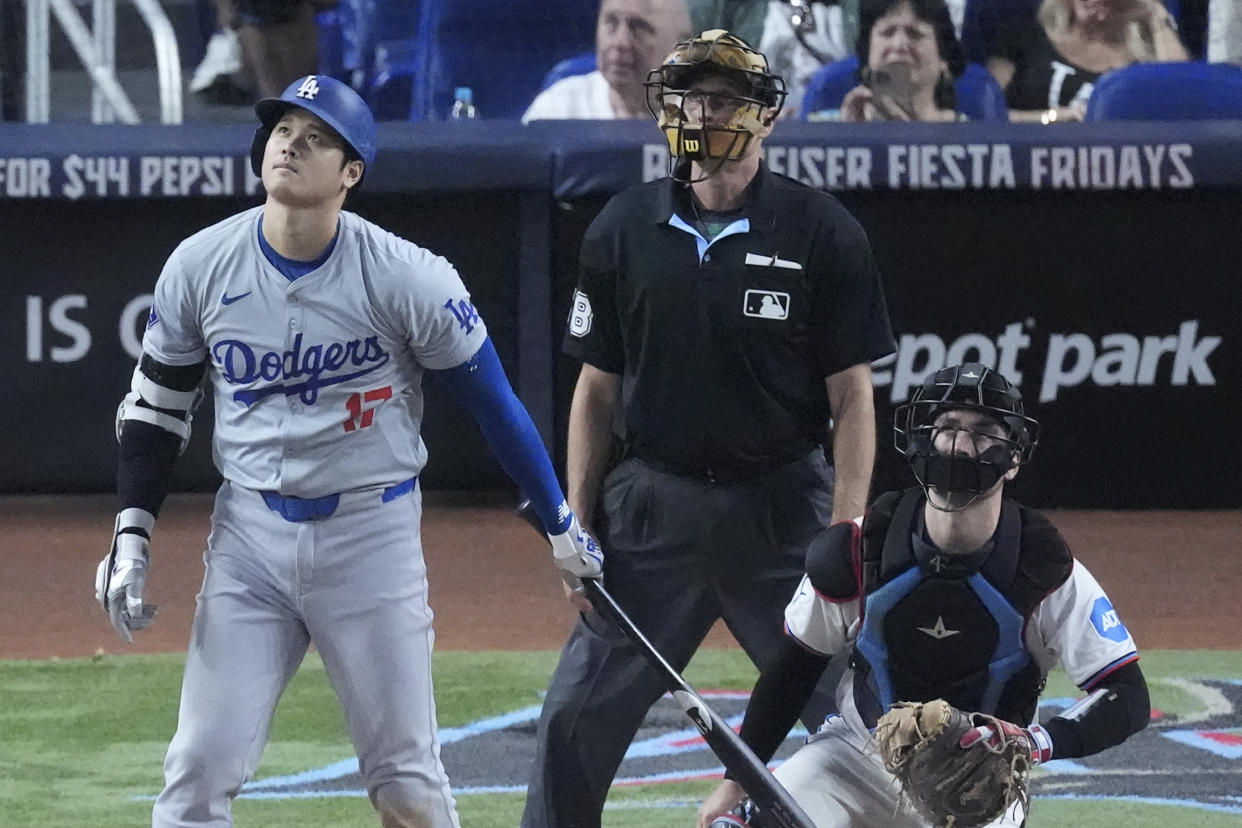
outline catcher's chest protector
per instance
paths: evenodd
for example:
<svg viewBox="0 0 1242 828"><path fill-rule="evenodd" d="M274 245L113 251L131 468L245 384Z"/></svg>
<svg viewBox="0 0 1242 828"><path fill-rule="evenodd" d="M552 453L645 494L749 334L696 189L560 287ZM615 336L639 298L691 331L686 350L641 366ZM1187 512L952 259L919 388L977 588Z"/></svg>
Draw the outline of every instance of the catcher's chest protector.
<svg viewBox="0 0 1242 828"><path fill-rule="evenodd" d="M1032 719L1044 678L1022 641L1024 622L1042 599L1069 577L1073 561L1062 539L1045 519L1008 500L1003 503L999 528L991 543L969 556L945 556L917 536L918 517L925 502L921 489L883 495L868 513L863 532L864 621L856 644L856 698L869 725L896 701L927 701L941 697L960 709L988 712L1010 721L1025 722Z"/></svg>

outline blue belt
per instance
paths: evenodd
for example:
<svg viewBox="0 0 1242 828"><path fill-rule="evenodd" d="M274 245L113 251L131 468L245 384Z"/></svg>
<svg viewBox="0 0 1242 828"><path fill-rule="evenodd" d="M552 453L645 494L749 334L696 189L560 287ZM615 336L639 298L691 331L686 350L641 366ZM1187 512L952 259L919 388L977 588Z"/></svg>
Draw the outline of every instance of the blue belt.
<svg viewBox="0 0 1242 828"><path fill-rule="evenodd" d="M285 496L270 490L262 490L260 493L269 509L279 514L287 521L296 523L316 520L331 516L339 506L340 492L315 498L302 498L294 496ZM416 476L382 490L381 502L387 503L414 490L417 480Z"/></svg>

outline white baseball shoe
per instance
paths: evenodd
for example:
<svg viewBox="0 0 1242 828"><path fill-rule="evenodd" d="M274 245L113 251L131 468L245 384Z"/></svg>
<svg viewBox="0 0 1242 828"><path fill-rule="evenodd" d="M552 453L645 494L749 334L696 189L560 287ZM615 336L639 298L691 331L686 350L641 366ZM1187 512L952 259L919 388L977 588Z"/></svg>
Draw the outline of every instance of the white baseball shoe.
<svg viewBox="0 0 1242 828"><path fill-rule="evenodd" d="M240 44L236 32L231 29L226 29L213 35L207 45L204 58L196 68L188 86L189 90L196 93L206 90L218 77L226 77L242 68Z"/></svg>

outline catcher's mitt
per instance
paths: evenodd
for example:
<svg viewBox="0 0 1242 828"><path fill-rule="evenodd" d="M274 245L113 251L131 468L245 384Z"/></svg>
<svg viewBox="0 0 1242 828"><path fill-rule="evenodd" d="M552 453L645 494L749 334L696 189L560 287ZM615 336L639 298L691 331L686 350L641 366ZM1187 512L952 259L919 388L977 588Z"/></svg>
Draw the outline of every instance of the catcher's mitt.
<svg viewBox="0 0 1242 828"><path fill-rule="evenodd" d="M1017 799L1022 801L1024 810L1028 803L1028 776L1031 763L1031 746L1016 732L1020 729L982 713L966 714L940 699L925 704L900 702L880 718L873 737L886 768L900 780L904 794L918 812L934 825L946 828L970 828L984 825L1002 815ZM990 726L994 738L973 740L967 748L960 745L962 737L979 726Z"/></svg>

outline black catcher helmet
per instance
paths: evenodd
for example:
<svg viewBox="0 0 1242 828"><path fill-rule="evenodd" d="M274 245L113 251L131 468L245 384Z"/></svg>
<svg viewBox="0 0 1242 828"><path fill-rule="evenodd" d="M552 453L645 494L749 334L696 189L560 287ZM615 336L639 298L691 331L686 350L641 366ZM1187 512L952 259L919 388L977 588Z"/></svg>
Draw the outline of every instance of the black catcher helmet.
<svg viewBox="0 0 1242 828"><path fill-rule="evenodd" d="M906 404L899 407L894 414L894 447L907 458L920 484L925 490L932 487L944 492L979 495L988 491L1011 469L1029 462L1039 438L1040 425L1025 414L1020 392L1001 374L981 364L973 362L941 369L928 376ZM1005 437L982 437L968 432L955 433L952 440L970 440L975 444L972 451L943 453L935 448L935 436L945 427L936 425L938 417L949 411L962 409L979 412L989 417L1002 427Z"/></svg>

